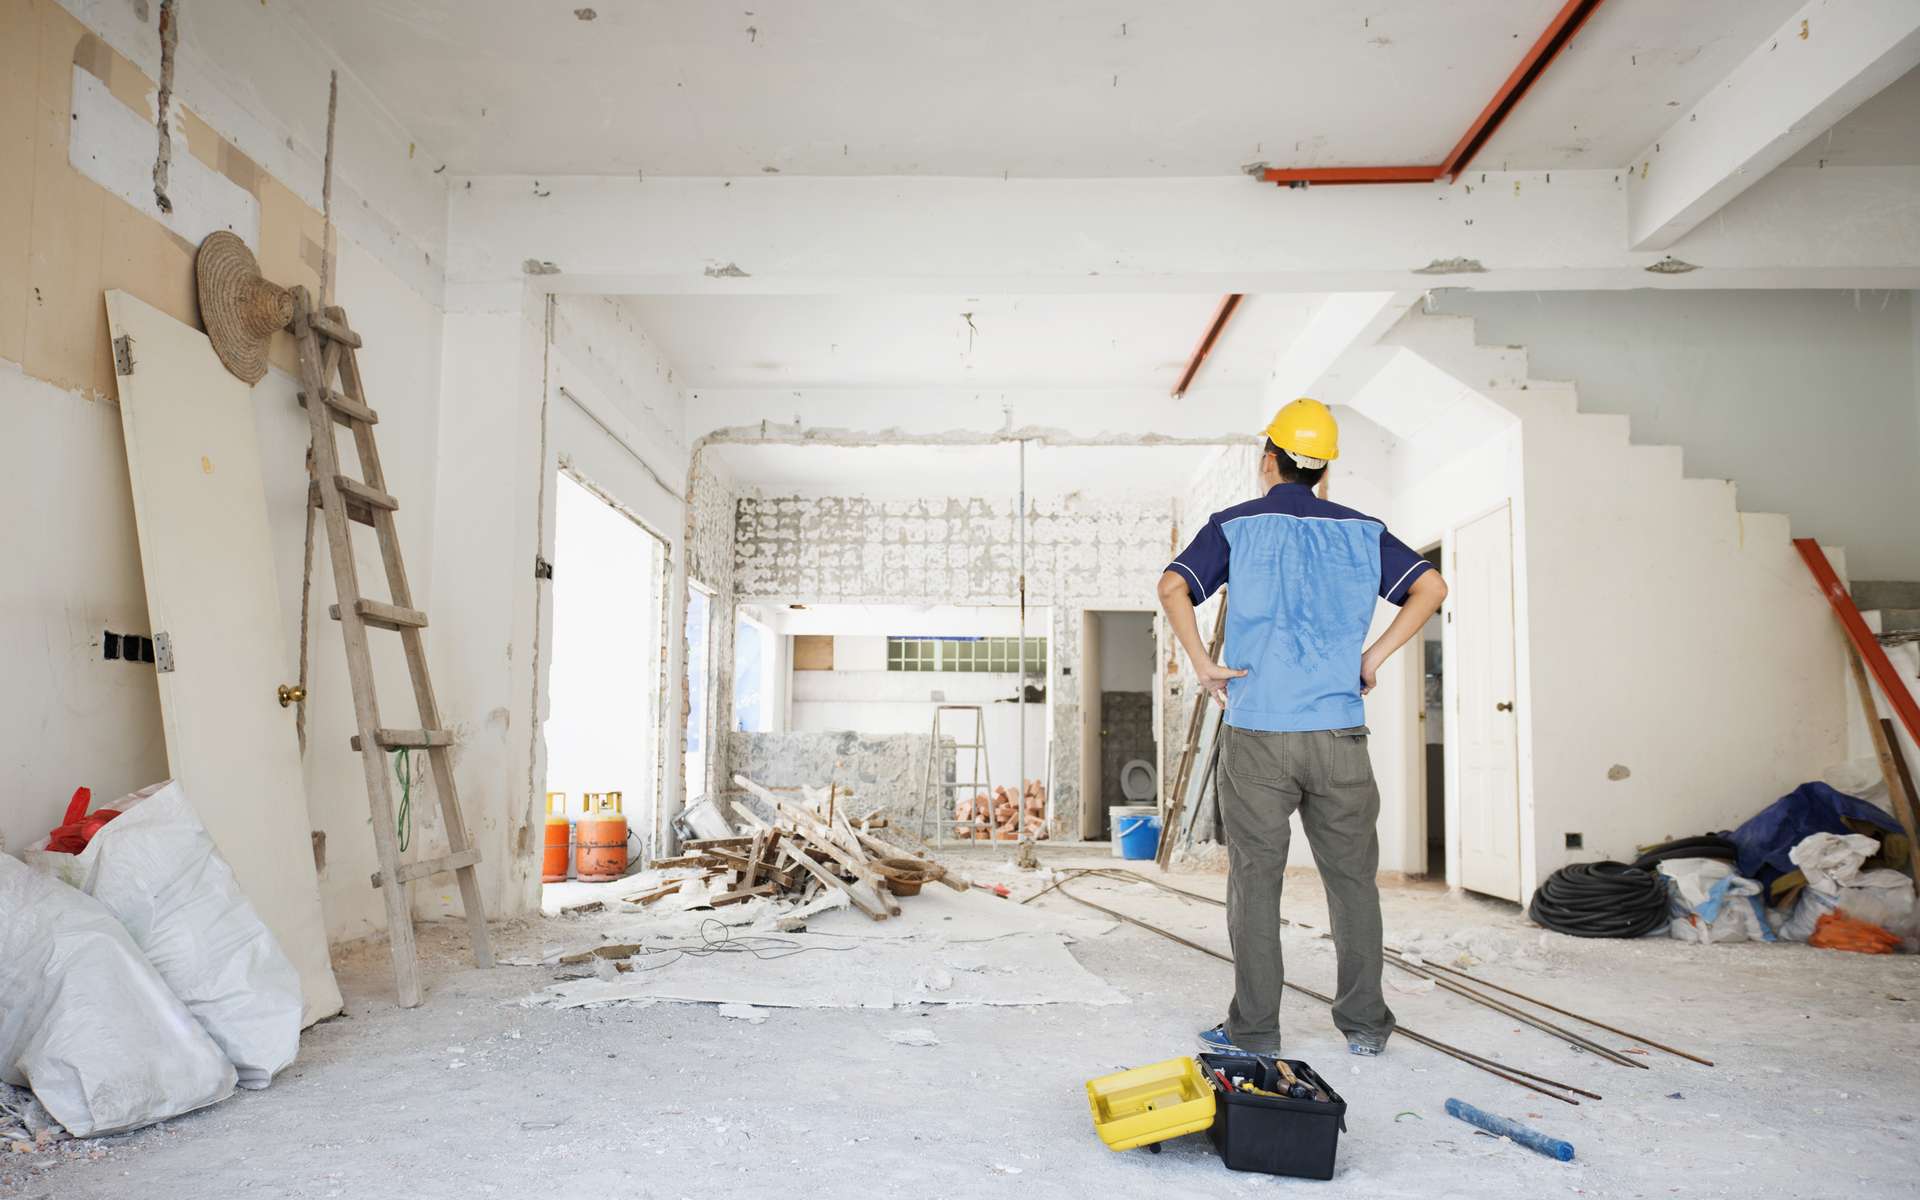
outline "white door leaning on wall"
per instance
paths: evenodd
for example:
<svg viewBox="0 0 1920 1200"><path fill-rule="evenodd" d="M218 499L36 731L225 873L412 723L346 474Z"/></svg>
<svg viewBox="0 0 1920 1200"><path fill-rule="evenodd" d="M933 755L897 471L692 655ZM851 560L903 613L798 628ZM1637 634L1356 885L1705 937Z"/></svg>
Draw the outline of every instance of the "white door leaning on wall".
<svg viewBox="0 0 1920 1200"><path fill-rule="evenodd" d="M1460 886L1479 893L1517 901L1521 894L1520 818L1517 763L1512 554L1510 509L1506 504L1456 531L1453 569L1449 579L1455 653L1445 667L1456 682L1457 715L1447 732L1458 757L1459 794Z"/></svg>
<svg viewBox="0 0 1920 1200"><path fill-rule="evenodd" d="M286 652L250 387L223 368L206 336L124 292L108 291L106 297L149 616L156 643L166 636L167 651L155 653L169 769L232 869L241 889L298 970L305 1002L303 1026L342 1009L330 964L293 715L275 696L290 660Z"/></svg>

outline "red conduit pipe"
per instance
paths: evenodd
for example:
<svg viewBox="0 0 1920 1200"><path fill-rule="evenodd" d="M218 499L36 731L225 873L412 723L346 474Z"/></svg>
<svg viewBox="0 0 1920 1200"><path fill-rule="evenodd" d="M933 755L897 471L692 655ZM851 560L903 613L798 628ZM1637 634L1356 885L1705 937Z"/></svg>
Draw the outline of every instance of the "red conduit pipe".
<svg viewBox="0 0 1920 1200"><path fill-rule="evenodd" d="M1434 165L1378 167L1268 168L1260 175L1263 181L1285 186L1434 182L1444 176L1451 183L1468 165L1555 57L1568 43L1604 0L1568 0L1444 160Z"/></svg>
<svg viewBox="0 0 1920 1200"><path fill-rule="evenodd" d="M1177 399L1182 397L1195 379L1204 361L1217 343L1227 323L1243 299L1244 294L1228 294L1222 301L1207 331L1193 353L1179 381L1171 392L1171 396Z"/></svg>

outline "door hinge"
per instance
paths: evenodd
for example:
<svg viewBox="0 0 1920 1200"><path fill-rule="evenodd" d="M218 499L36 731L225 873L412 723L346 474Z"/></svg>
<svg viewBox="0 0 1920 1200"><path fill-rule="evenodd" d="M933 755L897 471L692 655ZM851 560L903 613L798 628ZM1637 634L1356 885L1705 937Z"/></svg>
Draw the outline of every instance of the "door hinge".
<svg viewBox="0 0 1920 1200"><path fill-rule="evenodd" d="M171 673L175 667L170 635L164 632L158 632L153 635L154 654L157 673Z"/></svg>
<svg viewBox="0 0 1920 1200"><path fill-rule="evenodd" d="M553 563L541 556L536 556L534 576L537 580L549 580L553 578L554 568Z"/></svg>
<svg viewBox="0 0 1920 1200"><path fill-rule="evenodd" d="M116 375L123 377L134 375L134 362L132 353L130 336L124 335L111 340Z"/></svg>

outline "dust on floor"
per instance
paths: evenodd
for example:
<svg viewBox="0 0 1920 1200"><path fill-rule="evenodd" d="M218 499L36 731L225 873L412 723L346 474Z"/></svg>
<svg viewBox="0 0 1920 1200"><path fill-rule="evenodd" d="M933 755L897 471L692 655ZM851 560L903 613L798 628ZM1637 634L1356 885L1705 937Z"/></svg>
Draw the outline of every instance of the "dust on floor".
<svg viewBox="0 0 1920 1200"><path fill-rule="evenodd" d="M384 944L355 944L337 956L348 1012L306 1032L299 1061L270 1088L132 1135L78 1144L31 1169L0 1155L0 1195L198 1200L208 1194L301 1197L686 1197L774 1187L791 1194L1093 1197L1266 1195L1284 1182L1225 1171L1203 1135L1176 1140L1161 1154L1108 1152L1091 1132L1082 1083L1097 1074L1191 1052L1194 1032L1221 1019L1231 968L1133 927L1074 942L1073 956L1132 1001L1113 1006L762 1009L745 1021L698 1003L558 1009L522 1006L554 973L538 966L469 970L457 926L422 927L428 1003L410 1012L394 1008ZM1912 1196L1919 1121L1920 964L1783 945L1690 946L1667 940L1581 942L1531 928L1515 907L1406 883L1386 888L1387 940L1438 961L1473 961L1483 976L1716 1060L1711 1069L1653 1052L1644 1071L1618 1067L1444 992L1388 991L1403 1024L1605 1096L1571 1108L1400 1040L1380 1060L1351 1059L1321 1006L1290 995L1283 1018L1289 1053L1317 1065L1350 1103L1335 1180L1306 1186L1327 1197L1741 1196ZM1138 885L1085 879L1070 889L1224 951L1222 910ZM1451 1095L1573 1142L1579 1158L1565 1165L1479 1134L1442 1112ZM596 937L594 917L508 922L497 937L504 958ZM1331 991L1332 950L1308 931L1292 930L1286 947L1293 979ZM1324 926L1324 903L1311 873L1289 881L1287 915ZM1030 893L1037 885L985 850L962 857L966 869ZM1222 878L1181 875L1179 885L1221 896ZM1048 866L1113 864L1080 851ZM1036 904L1086 913L1055 894Z"/></svg>

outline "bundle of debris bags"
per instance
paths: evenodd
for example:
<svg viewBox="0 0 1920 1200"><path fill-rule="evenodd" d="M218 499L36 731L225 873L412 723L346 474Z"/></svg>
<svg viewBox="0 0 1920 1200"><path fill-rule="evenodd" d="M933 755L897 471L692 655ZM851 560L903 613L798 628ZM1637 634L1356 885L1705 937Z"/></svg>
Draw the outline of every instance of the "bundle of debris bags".
<svg viewBox="0 0 1920 1200"><path fill-rule="evenodd" d="M878 921L901 912L895 898L917 894L923 885L936 881L961 891L968 886L932 860L881 839L889 822L876 812L852 818L836 788L802 787L786 796L737 774L734 780L773 817L770 821L745 804L734 810L747 829L730 836L687 840L680 856L652 861L650 869L678 875L623 899L645 906L671 895L686 897L698 889L707 905L722 907L758 898L793 897L807 902L828 891L842 894L853 907Z"/></svg>
<svg viewBox="0 0 1920 1200"><path fill-rule="evenodd" d="M1910 866L1913 848L1895 820L1875 805L1820 782L1810 782L1777 801L1737 829L1650 848L1633 865L1658 871L1668 882L1672 937L1698 942L1797 940L1818 947L1884 954L1919 948L1914 882L1901 868Z"/></svg>
<svg viewBox="0 0 1920 1200"><path fill-rule="evenodd" d="M303 1003L297 972L245 896L177 783L167 781L135 793L94 814L69 812L67 822L18 858L0 852L0 1082L31 1090L39 1105L71 1135L83 1138L133 1129L222 1101L237 1087L264 1088L297 1054Z"/></svg>
<svg viewBox="0 0 1920 1200"><path fill-rule="evenodd" d="M1039 779L1025 780L1022 798L1017 802L1005 786L996 787L991 798L984 792L956 799L954 836L963 839L1015 841L1024 836L1037 840L1047 837L1047 789Z"/></svg>

